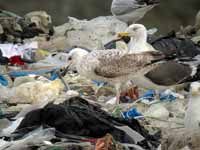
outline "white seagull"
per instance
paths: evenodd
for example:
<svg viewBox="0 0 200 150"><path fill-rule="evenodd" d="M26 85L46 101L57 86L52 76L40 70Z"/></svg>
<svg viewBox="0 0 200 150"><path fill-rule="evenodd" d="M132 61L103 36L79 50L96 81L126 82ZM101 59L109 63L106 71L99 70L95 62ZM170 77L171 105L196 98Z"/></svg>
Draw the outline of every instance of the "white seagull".
<svg viewBox="0 0 200 150"><path fill-rule="evenodd" d="M131 79L135 76L139 76L139 74L143 74L147 72L153 68L153 67L158 64L149 65L153 61L158 59L162 59L164 57L160 53L153 51L144 52L139 54L129 54L127 51L114 49L110 50L94 50L90 52L80 48L75 48L69 52L67 69L76 69L80 75L84 76L92 80L97 80L107 82L115 86L116 90L117 103L119 103L120 91L121 85Z"/></svg>
<svg viewBox="0 0 200 150"><path fill-rule="evenodd" d="M190 94L189 101L187 107L187 109L185 115L184 124L186 128L191 129L200 129L200 113L199 109L200 105L200 83L198 82L193 82L190 87L191 87L190 90Z"/></svg>
<svg viewBox="0 0 200 150"><path fill-rule="evenodd" d="M196 81L200 79L200 67L199 54L195 52L196 55L193 57L177 57L176 54L176 50L174 53L170 53L170 55L168 55L162 51L156 50L149 44L147 42L147 30L144 25L140 24L133 24L128 27L125 32L119 33L120 38L121 37L126 36L130 36L130 41L128 45L129 54L140 54L140 53L156 51L162 53L169 60L159 61L157 62L152 69L148 71L142 75L138 76L134 76L133 80L134 84L138 85L138 86L146 88L150 88L159 90L163 90L176 86L180 85L184 83ZM193 51L192 48L191 51Z"/></svg>

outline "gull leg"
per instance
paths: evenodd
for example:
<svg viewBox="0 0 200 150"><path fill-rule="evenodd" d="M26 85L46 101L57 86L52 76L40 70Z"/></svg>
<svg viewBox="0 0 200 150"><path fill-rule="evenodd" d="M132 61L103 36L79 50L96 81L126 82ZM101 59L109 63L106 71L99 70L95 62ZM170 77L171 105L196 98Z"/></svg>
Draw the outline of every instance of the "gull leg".
<svg viewBox="0 0 200 150"><path fill-rule="evenodd" d="M122 85L118 84L116 86L115 84L116 92L116 104L118 105L120 102L120 97L121 89L120 91L121 86Z"/></svg>
<svg viewBox="0 0 200 150"><path fill-rule="evenodd" d="M119 104L120 102L120 91L117 91L116 96L116 104Z"/></svg>
<svg viewBox="0 0 200 150"><path fill-rule="evenodd" d="M104 85L104 83L102 83L98 86L97 87L95 90L95 94L97 94L99 91Z"/></svg>
<svg viewBox="0 0 200 150"><path fill-rule="evenodd" d="M155 98L159 100L160 99L160 95L159 94L165 90L160 90L156 89L155 92Z"/></svg>

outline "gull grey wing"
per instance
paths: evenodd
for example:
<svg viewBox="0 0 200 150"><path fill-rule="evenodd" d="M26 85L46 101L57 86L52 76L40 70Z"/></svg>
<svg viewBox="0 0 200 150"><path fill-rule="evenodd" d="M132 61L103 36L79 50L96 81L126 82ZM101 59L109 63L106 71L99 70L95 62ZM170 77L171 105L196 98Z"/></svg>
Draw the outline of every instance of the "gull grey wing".
<svg viewBox="0 0 200 150"><path fill-rule="evenodd" d="M123 15L134 11L139 8L141 8L141 6L126 6L122 7L124 6L121 6L117 7L111 8L111 11L113 14L118 16L119 15Z"/></svg>
<svg viewBox="0 0 200 150"><path fill-rule="evenodd" d="M96 75L101 76L108 78L114 78L131 74L136 73L148 65L151 61L155 59L155 55L154 57L151 53L149 53L145 52L147 53L135 54L126 54L121 56L119 55L114 56L113 54L110 58L108 54L104 57L99 58L99 65L95 68L94 73L95 71ZM158 57L157 55L156 57Z"/></svg>
<svg viewBox="0 0 200 150"><path fill-rule="evenodd" d="M111 12L116 15L123 15L129 13L138 9L139 8L143 7L144 5L137 4L139 3L135 0L113 0L111 7Z"/></svg>
<svg viewBox="0 0 200 150"><path fill-rule="evenodd" d="M175 61L169 61L164 63L163 63L158 66L150 71L146 74L145 73L145 77L149 79L152 82L158 85L167 86L169 86L182 83L184 81L191 76L192 72L192 68L188 65L186 64L182 64Z"/></svg>

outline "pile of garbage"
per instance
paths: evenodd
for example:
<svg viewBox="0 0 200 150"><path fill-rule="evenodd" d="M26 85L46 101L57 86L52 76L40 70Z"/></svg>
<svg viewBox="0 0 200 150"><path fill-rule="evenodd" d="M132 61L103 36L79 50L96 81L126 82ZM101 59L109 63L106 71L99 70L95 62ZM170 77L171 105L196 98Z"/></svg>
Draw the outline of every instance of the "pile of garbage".
<svg viewBox="0 0 200 150"><path fill-rule="evenodd" d="M143 150L152 150L161 149L165 150L191 149L200 148L198 141L200 136L199 131L184 129L184 118L187 107L188 99L188 93L182 90L178 94L168 90L161 94L157 97L154 90L139 89L139 95L134 96L135 90L134 86L131 82L126 84L121 95L121 104L115 105L115 92L114 87L106 83L99 81L91 81L79 75L75 71L67 72L66 65L69 51L75 47L83 47L89 51L99 49L103 49L107 46L117 46L107 42L116 38L116 33L123 31L127 28L126 24L112 17L100 17L89 20L79 20L75 18L69 17L68 22L60 26L54 27L50 17L46 12L40 11L29 13L22 17L7 11L1 10L0 13L0 150L20 150L24 149L51 150L62 150L66 149L81 150L122 150L126 149ZM199 32L200 28L200 13L198 13L195 25L184 28L182 27L180 31L174 34L179 40L188 38L192 40L196 45L200 44ZM152 35L150 41L152 42L159 39L162 43L162 38Z"/></svg>

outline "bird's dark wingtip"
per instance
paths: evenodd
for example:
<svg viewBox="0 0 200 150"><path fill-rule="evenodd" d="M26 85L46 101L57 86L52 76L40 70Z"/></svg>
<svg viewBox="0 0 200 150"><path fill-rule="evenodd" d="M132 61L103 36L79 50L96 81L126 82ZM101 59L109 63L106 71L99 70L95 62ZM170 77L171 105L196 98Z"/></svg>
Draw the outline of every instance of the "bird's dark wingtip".
<svg viewBox="0 0 200 150"><path fill-rule="evenodd" d="M158 5L160 2L160 0L146 0L147 5Z"/></svg>
<svg viewBox="0 0 200 150"><path fill-rule="evenodd" d="M160 0L137 0L138 4L145 5L143 4L150 5L158 5L160 2Z"/></svg>

